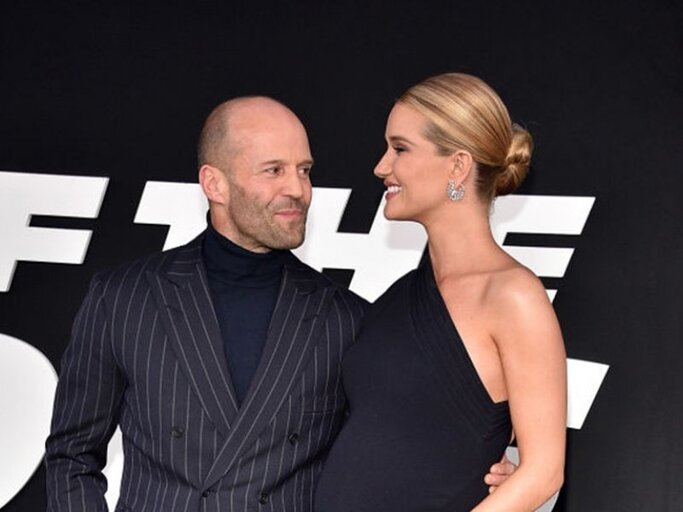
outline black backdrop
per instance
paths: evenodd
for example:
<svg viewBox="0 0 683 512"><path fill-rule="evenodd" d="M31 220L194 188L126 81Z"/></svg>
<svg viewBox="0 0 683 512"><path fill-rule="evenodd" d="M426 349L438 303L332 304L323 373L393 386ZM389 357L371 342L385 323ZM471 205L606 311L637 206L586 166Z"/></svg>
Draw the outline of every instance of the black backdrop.
<svg viewBox="0 0 683 512"><path fill-rule="evenodd" d="M257 93L272 95L292 106L308 128L315 159L314 186L353 188L339 231L365 233L370 229L383 188L370 171L383 150L384 121L393 99L414 82L441 71L459 70L482 76L502 95L514 118L532 131L538 145L531 174L519 193L595 197L596 202L580 237L532 238L537 242L576 248L565 276L545 283L559 291L554 303L563 326L569 357L605 363L611 367L582 429L568 431L567 479L555 511L683 511L683 444L679 440L683 417L683 390L679 376L683 354L681 321L683 241L681 207L683 122L683 36L681 7L679 2L596 2L584 5L562 2L367 2L307 3L175 2L103 3L82 1L41 3L4 0L0 5L0 171L109 177L109 184L97 219L36 216L31 225L93 230L83 265L19 262L9 291L0 294L0 332L26 341L44 353L56 368L68 338L71 321L94 271L162 248L166 228L132 223L146 181L195 182L194 144L203 118L215 104L232 96ZM41 468L2 512L35 511L44 508L44 474ZM0 238L0 255L11 244ZM350 273L336 272L335 277L348 280Z"/></svg>

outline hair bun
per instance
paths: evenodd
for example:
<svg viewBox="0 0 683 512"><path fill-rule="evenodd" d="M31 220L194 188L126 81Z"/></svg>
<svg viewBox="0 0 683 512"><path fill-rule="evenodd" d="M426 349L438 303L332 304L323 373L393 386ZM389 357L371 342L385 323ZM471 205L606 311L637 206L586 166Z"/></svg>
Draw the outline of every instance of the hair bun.
<svg viewBox="0 0 683 512"><path fill-rule="evenodd" d="M528 131L518 125L512 124L512 138L502 170L497 177L495 184L495 195L497 196L509 194L515 191L524 179L527 173L530 164L533 147L533 141L531 136Z"/></svg>

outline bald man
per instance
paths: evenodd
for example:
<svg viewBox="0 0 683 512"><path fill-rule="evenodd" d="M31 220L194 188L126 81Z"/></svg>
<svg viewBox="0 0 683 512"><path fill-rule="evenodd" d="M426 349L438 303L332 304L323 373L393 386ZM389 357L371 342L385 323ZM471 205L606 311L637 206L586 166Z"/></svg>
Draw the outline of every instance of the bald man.
<svg viewBox="0 0 683 512"><path fill-rule="evenodd" d="M122 429L125 465L117 511L271 511L311 512L314 488L324 457L340 428L346 406L339 373L342 355L355 337L368 303L299 261L290 251L304 241L306 215L311 199L310 171L313 163L305 129L291 110L271 98L245 97L222 103L209 115L202 130L198 150L199 182L210 204L207 230L186 246L152 256L95 276L73 326L72 339L63 357L46 457L48 511L106 511L104 467L107 445L117 425ZM488 477L495 485L511 471L509 465L497 465Z"/></svg>
<svg viewBox="0 0 683 512"><path fill-rule="evenodd" d="M199 182L209 202L209 225L204 233L184 247L155 255L95 276L74 324L70 343L63 357L46 457L49 511L106 511L104 468L107 444L117 425L122 429L125 465L117 511L310 511L314 487L324 456L340 427L346 406L339 375L341 357L357 332L367 303L299 261L289 250L303 243L306 217L311 198L310 170L313 163L304 126L287 107L269 98L251 97L232 100L217 107L208 117L199 142Z"/></svg>

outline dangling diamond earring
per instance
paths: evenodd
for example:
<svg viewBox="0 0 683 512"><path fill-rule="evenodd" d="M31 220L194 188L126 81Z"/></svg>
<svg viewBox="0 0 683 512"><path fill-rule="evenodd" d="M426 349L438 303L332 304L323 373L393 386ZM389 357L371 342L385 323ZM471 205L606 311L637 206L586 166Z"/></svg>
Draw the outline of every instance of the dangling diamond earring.
<svg viewBox="0 0 683 512"><path fill-rule="evenodd" d="M459 201L463 199L465 192L464 184L456 185L454 180L449 180L447 187L447 193L448 197L451 201L455 202Z"/></svg>

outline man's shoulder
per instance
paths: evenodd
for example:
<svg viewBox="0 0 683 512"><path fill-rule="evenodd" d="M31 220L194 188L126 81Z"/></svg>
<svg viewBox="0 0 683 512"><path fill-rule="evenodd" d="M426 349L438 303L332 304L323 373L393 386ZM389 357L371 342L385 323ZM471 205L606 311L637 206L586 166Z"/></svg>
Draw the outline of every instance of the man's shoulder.
<svg viewBox="0 0 683 512"><path fill-rule="evenodd" d="M367 311L370 305L368 301L354 292L343 286L335 282L330 278L322 273L321 275L335 290L335 299L343 303L348 307L357 310L359 310L361 315L364 315Z"/></svg>
<svg viewBox="0 0 683 512"><path fill-rule="evenodd" d="M147 274L166 275L191 271L201 258L201 236L186 245L163 251L158 251L141 257L100 271L93 276L93 283L102 286L106 289L119 289L123 286L130 285L141 282Z"/></svg>
<svg viewBox="0 0 683 512"><path fill-rule="evenodd" d="M295 270L307 276L322 286L328 287L335 291L333 299L341 303L354 310L359 310L363 315L369 306L369 302L343 285L335 281L328 276L304 263L292 254Z"/></svg>

